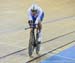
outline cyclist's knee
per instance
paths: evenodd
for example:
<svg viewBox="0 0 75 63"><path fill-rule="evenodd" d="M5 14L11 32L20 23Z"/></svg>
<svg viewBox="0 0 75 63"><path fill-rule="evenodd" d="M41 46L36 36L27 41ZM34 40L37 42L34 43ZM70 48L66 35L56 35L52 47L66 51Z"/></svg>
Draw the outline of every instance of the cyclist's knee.
<svg viewBox="0 0 75 63"><path fill-rule="evenodd" d="M38 29L41 30L42 29L42 25L40 21L38 24Z"/></svg>
<svg viewBox="0 0 75 63"><path fill-rule="evenodd" d="M30 32L34 31L32 30L34 29L30 28Z"/></svg>

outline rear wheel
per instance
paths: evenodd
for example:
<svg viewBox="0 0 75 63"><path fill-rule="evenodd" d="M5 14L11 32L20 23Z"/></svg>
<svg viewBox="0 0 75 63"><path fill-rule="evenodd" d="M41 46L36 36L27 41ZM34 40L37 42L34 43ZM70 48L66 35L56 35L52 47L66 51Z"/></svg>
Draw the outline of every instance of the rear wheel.
<svg viewBox="0 0 75 63"><path fill-rule="evenodd" d="M36 54L39 54L40 48L40 43L38 41L36 48Z"/></svg>
<svg viewBox="0 0 75 63"><path fill-rule="evenodd" d="M36 39L36 54L39 54L40 48L40 42L38 40L38 34L37 32Z"/></svg>

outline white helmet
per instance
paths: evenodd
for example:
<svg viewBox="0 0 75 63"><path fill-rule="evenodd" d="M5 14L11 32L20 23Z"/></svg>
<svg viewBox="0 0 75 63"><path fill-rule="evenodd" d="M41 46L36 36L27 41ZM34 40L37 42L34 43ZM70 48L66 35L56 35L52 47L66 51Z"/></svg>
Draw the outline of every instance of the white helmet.
<svg viewBox="0 0 75 63"><path fill-rule="evenodd" d="M31 11L33 12L37 12L38 10L38 6L35 4L34 3L31 7Z"/></svg>

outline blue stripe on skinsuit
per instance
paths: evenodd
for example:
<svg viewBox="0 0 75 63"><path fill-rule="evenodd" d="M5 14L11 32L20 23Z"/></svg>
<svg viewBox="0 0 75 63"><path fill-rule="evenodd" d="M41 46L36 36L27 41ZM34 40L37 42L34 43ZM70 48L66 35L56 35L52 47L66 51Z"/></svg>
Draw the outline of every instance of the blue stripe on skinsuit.
<svg viewBox="0 0 75 63"><path fill-rule="evenodd" d="M43 12L40 18L41 21L43 21L44 16L44 12Z"/></svg>

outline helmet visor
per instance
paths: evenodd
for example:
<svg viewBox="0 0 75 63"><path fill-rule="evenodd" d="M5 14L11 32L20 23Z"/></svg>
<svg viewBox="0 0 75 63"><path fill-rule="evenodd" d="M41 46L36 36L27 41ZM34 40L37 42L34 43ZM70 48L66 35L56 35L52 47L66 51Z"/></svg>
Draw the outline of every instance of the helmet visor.
<svg viewBox="0 0 75 63"><path fill-rule="evenodd" d="M37 12L37 10L31 9L32 12Z"/></svg>

